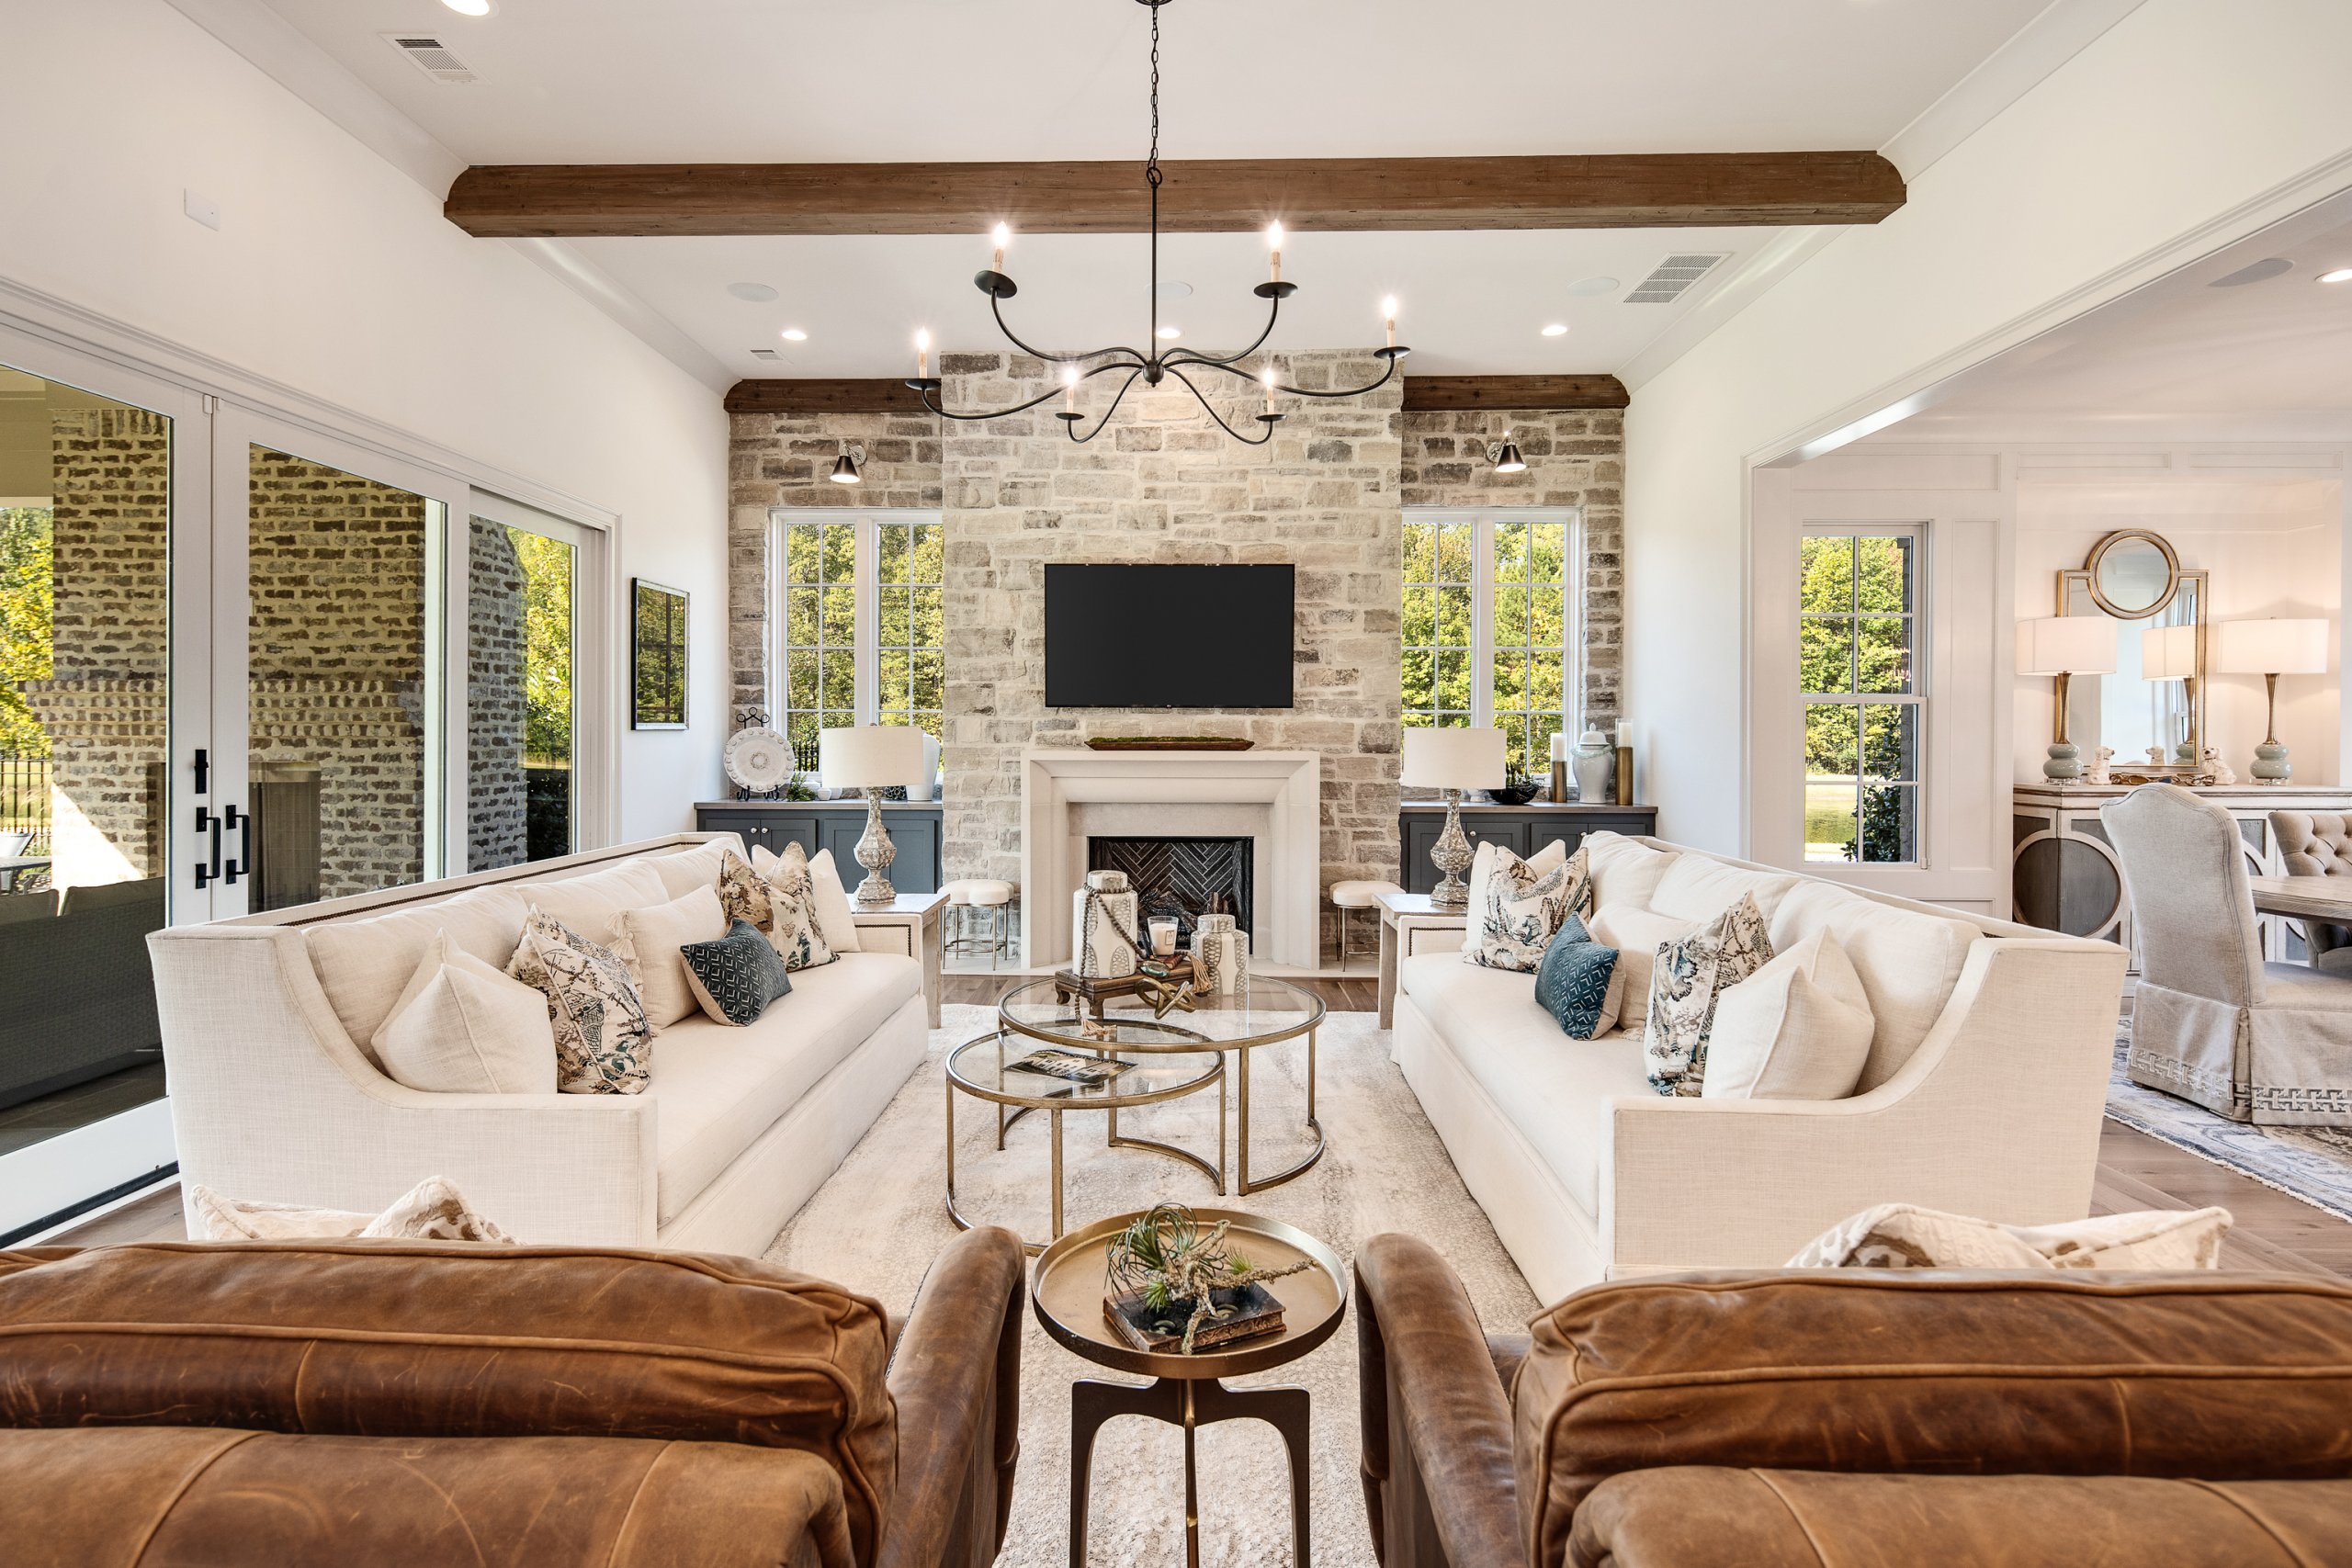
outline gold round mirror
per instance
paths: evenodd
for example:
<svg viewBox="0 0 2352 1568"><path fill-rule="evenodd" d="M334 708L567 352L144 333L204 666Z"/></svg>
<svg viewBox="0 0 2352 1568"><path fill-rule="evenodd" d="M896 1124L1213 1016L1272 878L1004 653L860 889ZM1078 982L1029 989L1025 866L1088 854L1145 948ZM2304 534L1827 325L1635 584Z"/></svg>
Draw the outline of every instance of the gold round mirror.
<svg viewBox="0 0 2352 1568"><path fill-rule="evenodd" d="M2110 616L2127 620L2142 620L2164 609L2173 599L2179 586L2179 561L2173 548L2161 536L2143 530L2126 530L2109 535L2095 547L2086 563L2088 592L2098 607Z"/></svg>

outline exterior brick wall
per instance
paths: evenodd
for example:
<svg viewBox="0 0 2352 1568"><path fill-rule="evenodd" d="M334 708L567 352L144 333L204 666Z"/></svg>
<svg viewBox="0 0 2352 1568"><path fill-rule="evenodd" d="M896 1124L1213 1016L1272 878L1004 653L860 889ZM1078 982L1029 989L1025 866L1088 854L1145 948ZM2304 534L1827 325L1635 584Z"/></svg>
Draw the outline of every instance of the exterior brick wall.
<svg viewBox="0 0 2352 1568"><path fill-rule="evenodd" d="M1583 508L1585 558L1583 609L1585 672L1582 711L1569 715L1571 734L1587 724L1611 728L1620 713L1623 649L1623 410L1600 411L1417 412L1406 413L1401 496L1404 506L1574 506ZM1486 446L1510 430L1529 467L1523 473L1498 474L1486 457Z"/></svg>
<svg viewBox="0 0 2352 1568"><path fill-rule="evenodd" d="M527 795L524 751L526 713L525 572L504 525L477 516L470 519L468 751L469 792L469 870L481 870L522 863L527 857Z"/></svg>

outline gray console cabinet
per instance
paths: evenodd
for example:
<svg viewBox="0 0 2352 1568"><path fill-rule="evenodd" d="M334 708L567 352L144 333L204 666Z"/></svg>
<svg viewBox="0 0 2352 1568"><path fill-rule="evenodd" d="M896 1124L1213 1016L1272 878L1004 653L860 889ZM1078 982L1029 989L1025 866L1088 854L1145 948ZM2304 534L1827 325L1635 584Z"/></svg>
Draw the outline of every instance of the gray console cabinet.
<svg viewBox="0 0 2352 1568"><path fill-rule="evenodd" d="M1656 807L1606 804L1553 804L1540 801L1514 807L1466 802L1461 807L1464 829L1474 848L1481 842L1494 842L1524 858L1556 839L1564 840L1572 853L1586 833L1602 831L1654 837L1657 816ZM1443 802L1407 801L1399 809L1400 882L1406 893L1427 894L1434 889L1440 878L1430 856L1446 818Z"/></svg>
<svg viewBox="0 0 2352 1568"><path fill-rule="evenodd" d="M798 842L808 855L830 850L845 886L853 891L865 875L854 854L864 829L867 809L862 802L727 801L701 803L695 807L698 831L735 831L751 846L763 846L779 854L788 842ZM943 886L942 851L943 812L937 802L884 804L884 819L896 852L889 877L897 890L906 893L933 893Z"/></svg>

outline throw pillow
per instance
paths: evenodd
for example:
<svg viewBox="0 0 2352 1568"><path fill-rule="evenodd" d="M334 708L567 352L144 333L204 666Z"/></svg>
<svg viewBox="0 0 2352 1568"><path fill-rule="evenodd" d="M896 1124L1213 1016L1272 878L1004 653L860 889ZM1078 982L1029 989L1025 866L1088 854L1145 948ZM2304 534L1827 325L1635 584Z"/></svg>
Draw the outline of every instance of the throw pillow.
<svg viewBox="0 0 2352 1568"><path fill-rule="evenodd" d="M201 1185L191 1186L187 1198L199 1241L317 1239L361 1237L477 1241L514 1245L514 1237L472 1209L452 1181L442 1176L429 1177L376 1215L294 1205L233 1200Z"/></svg>
<svg viewBox="0 0 2352 1568"><path fill-rule="evenodd" d="M697 999L679 952L689 943L719 940L730 927L713 886L696 886L674 900L650 908L624 910L612 919L610 946L626 964L646 1010L649 1026L656 1032L694 1014Z"/></svg>
<svg viewBox="0 0 2352 1568"><path fill-rule="evenodd" d="M447 933L435 934L416 970L371 1043L385 1074L410 1089L436 1093L551 1094L557 1090L557 1055L546 998L538 991L452 944Z"/></svg>
<svg viewBox="0 0 2352 1568"><path fill-rule="evenodd" d="M1545 951L1534 980L1534 999L1557 1020L1566 1035L1581 1040L1596 1039L1616 1026L1626 978L1617 951L1595 942L1581 919L1571 914Z"/></svg>
<svg viewBox="0 0 2352 1568"><path fill-rule="evenodd" d="M679 952L695 997L705 1013L722 1023L741 1027L757 1021L772 1001L789 993L792 987L785 961L764 935L745 920L733 921L725 935L716 940L686 943Z"/></svg>
<svg viewBox="0 0 2352 1568"><path fill-rule="evenodd" d="M1697 930L1693 923L1624 904L1600 908L1588 923L1595 941L1618 950L1624 978L1619 1022L1623 1028L1639 1032L1645 1026L1654 965L1659 950Z"/></svg>
<svg viewBox="0 0 2352 1568"><path fill-rule="evenodd" d="M1464 950L1464 962L1487 967L1533 974L1561 924L1583 906L1588 889L1581 861L1562 857L1562 862L1544 873L1506 848L1497 846L1487 882L1485 904L1473 907L1472 917L1477 923L1477 942Z"/></svg>
<svg viewBox="0 0 2352 1568"><path fill-rule="evenodd" d="M1765 921L1752 896L1747 894L1702 929L1657 950L1643 1039L1650 1084L1661 1095L1697 1097L1702 1091L1709 1041L1720 993L1752 975L1773 956Z"/></svg>
<svg viewBox="0 0 2352 1568"><path fill-rule="evenodd" d="M851 901L831 851L821 851L810 857L796 843L788 846L786 855L778 855L762 846L754 846L752 864L763 879L772 884L781 881L798 896L813 897L818 924L829 948L836 954L861 950Z"/></svg>
<svg viewBox="0 0 2352 1568"><path fill-rule="evenodd" d="M765 933L775 952L781 955L788 971L831 964L837 956L826 942L812 908L813 901L785 893L779 885L771 884L768 891L773 915L772 925Z"/></svg>
<svg viewBox="0 0 2352 1568"><path fill-rule="evenodd" d="M1824 930L1803 939L1721 996L1709 1041L1702 1092L1704 1098L1827 1100L1850 1096L1869 1054L1875 1024L1860 978L1845 949Z"/></svg>
<svg viewBox="0 0 2352 1568"><path fill-rule="evenodd" d="M640 1093L650 1081L649 1028L643 1007L621 959L611 951L575 933L532 905L507 973L546 995L556 1043L559 1091L571 1093Z"/></svg>
<svg viewBox="0 0 2352 1568"><path fill-rule="evenodd" d="M729 922L742 919L763 931L770 928L773 919L764 880L740 856L729 850L723 856L714 890Z"/></svg>
<svg viewBox="0 0 2352 1568"><path fill-rule="evenodd" d="M1510 852L1491 841L1479 841L1471 866L1466 875L1467 920L1463 947L1466 953L1479 946L1482 935L1481 916L1487 906L1489 883L1498 852ZM1521 863L1540 877L1568 860L1565 840L1554 840ZM1584 904L1571 912L1584 914L1591 908L1589 896Z"/></svg>
<svg viewBox="0 0 2352 1568"><path fill-rule="evenodd" d="M2118 1213L2047 1226L2022 1227L1903 1204L1882 1204L1855 1214L1808 1244L1790 1260L1789 1267L2005 1269L2087 1269L2133 1270L2211 1269L2220 1268L2221 1247L2233 1217L2224 1208Z"/></svg>

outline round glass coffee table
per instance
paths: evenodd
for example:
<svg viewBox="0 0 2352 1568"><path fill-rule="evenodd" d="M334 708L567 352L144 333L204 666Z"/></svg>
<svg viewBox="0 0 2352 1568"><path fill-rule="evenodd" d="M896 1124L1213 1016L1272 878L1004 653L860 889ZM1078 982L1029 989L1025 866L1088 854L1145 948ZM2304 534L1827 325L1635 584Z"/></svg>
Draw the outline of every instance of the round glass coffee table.
<svg viewBox="0 0 2352 1568"><path fill-rule="evenodd" d="M1006 1130L1022 1118L1040 1110L1048 1115L1051 1131L1051 1240L1064 1235L1063 1115L1071 1111L1102 1111L1109 1114L1111 1145L1138 1148L1185 1163L1201 1171L1223 1193L1225 1056L1217 1051L1167 1040L1132 1064L1091 1043L1064 1047L1071 1055L1125 1064L1116 1076L1100 1083L1068 1081L1012 1067L1036 1048L1030 1037L1002 1028L957 1047L947 1058L945 1134L946 1209L955 1225L967 1231L975 1222L958 1209L956 1173L956 1107L959 1093L997 1106L997 1148L1003 1149ZM1220 1100L1218 1158L1215 1164L1173 1145L1117 1135L1117 1111L1182 1098L1216 1087ZM1046 1244L1023 1241L1033 1255Z"/></svg>
<svg viewBox="0 0 2352 1568"><path fill-rule="evenodd" d="M1318 1162L1327 1145L1316 1114L1317 1033L1327 1009L1315 992L1276 978L1248 977L1230 993L1195 996L1193 1011L1172 1010L1162 1017L1137 996L1105 998L1096 1017L1083 998L1069 998L1050 977L1016 986L999 1001L1001 1029L1051 1047L1074 1052L1114 1052L1125 1055L1212 1052L1232 1058L1238 1108L1236 1193L1247 1195L1293 1180ZM1305 1129L1310 1145L1303 1157L1272 1175L1252 1179L1250 1065L1254 1052L1302 1038L1306 1040ZM1113 1145L1142 1143L1120 1138L1115 1109L1108 1121ZM1228 1192L1221 1171L1217 1175L1219 1194Z"/></svg>

